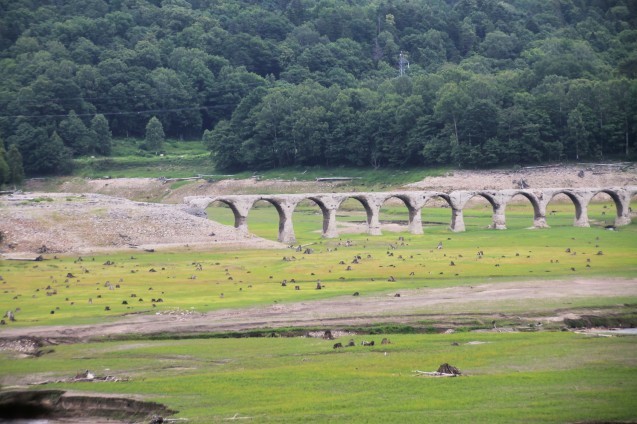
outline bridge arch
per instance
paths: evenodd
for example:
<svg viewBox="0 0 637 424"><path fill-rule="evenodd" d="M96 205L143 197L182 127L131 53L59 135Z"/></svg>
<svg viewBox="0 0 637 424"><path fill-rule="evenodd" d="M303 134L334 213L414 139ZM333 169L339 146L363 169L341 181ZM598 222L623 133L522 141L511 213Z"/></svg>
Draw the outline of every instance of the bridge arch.
<svg viewBox="0 0 637 424"><path fill-rule="evenodd" d="M278 218L278 227L277 240L281 242L288 243L292 243L296 241L293 230L292 228L291 234L285 234L285 230L287 225L291 225L292 223L291 218L288 223L286 218L285 213L281 204L278 200L268 197L261 197L253 202L252 208L256 207L259 202L263 203L267 203L273 206L277 212Z"/></svg>
<svg viewBox="0 0 637 424"><path fill-rule="evenodd" d="M494 192L485 191L481 191L465 192L467 196L464 196L461 204L456 206L460 207L463 211L468 202L475 198L481 198L487 201L491 207L492 211L491 223L489 224L488 228L499 229L506 229L506 222L504 212L504 202L497 198L498 194ZM464 219L464 212L463 217Z"/></svg>
<svg viewBox="0 0 637 424"><path fill-rule="evenodd" d="M567 189L559 189L554 191L553 191L547 196L546 205L548 205L558 195L562 194L569 198L575 207L575 211L574 226L583 227L589 227L588 217L586 211L587 201L585 205L582 201L575 190Z"/></svg>
<svg viewBox="0 0 637 424"><path fill-rule="evenodd" d="M451 210L450 224L448 226L449 229L454 230L454 224L456 221L457 213L454 207L453 202L449 194L444 192L425 192L422 197L422 201L423 207L427 206L431 202L435 200L441 200L444 202L442 207ZM462 220L462 224L464 227L464 223Z"/></svg>
<svg viewBox="0 0 637 424"><path fill-rule="evenodd" d="M234 218L234 227L245 232L248 232L247 221L247 214L250 208L245 211L239 209L237 205L232 201L227 199L221 198L214 198L209 202L207 203L205 208L212 206L216 203L220 203L229 207L233 214Z"/></svg>
<svg viewBox="0 0 637 424"><path fill-rule="evenodd" d="M603 193L609 196L613 202L615 206L616 213L614 221L614 225L619 226L630 223L630 213L629 209L630 199L619 190L609 189L603 189L595 190L586 204L587 208L596 196Z"/></svg>
<svg viewBox="0 0 637 424"><path fill-rule="evenodd" d="M380 206L377 202L373 202L372 197L360 194L350 194L343 200L352 199L357 200L363 207L365 211L366 215L366 219L368 230L368 234L373 235L381 235L380 223L379 216L379 210Z"/></svg>
<svg viewBox="0 0 637 424"><path fill-rule="evenodd" d="M517 197L522 197L528 200L533 208L533 228L546 228L547 226L545 214L541 206L540 200L538 199L536 195L530 192L521 190L513 190L506 193L507 197L506 201L503 204L503 209L507 207L512 200Z"/></svg>
<svg viewBox="0 0 637 424"><path fill-rule="evenodd" d="M386 195L379 199L379 218L383 207L387 202L393 199L400 200L407 210L407 225L408 231L412 234L423 234L422 226L421 211L423 204L425 203L416 201L418 196L416 193L411 195L406 193L389 193Z"/></svg>

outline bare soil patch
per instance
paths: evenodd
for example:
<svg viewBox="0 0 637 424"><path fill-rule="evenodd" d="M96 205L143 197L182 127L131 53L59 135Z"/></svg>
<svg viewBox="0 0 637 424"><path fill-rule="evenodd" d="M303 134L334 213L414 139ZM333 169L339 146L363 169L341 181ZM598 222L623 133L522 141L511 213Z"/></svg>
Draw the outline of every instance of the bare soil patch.
<svg viewBox="0 0 637 424"><path fill-rule="evenodd" d="M175 204L183 202L184 197L191 196L204 196L238 194L288 193L329 192L341 183L331 183L308 181L269 180L258 180L253 178L243 179L230 179L215 181L210 181L203 179L195 180L173 189L173 182L158 178L130 178L96 179L75 178L64 181L55 188L56 191L70 193L95 193L127 198L131 200L142 201L149 201ZM31 180L26 182L26 189L32 191L41 191L49 187L46 182L38 180Z"/></svg>
<svg viewBox="0 0 637 424"><path fill-rule="evenodd" d="M141 334L173 333L177 335L289 327L329 327L365 325L376 322L391 323L412 323L427 319L434 319L457 314L471 315L478 305L487 305L492 316L502 320L499 308L511 301L540 301L544 299L564 299L637 296L637 279L614 279L598 278L554 281L525 281L506 283L489 283L480 285L430 289L400 290L401 297L395 297L395 292L365 296L350 296L318 301L290 303L202 313L193 313L188 310L150 315L139 315L123 316L116 322L77 326L56 326L3 329L0 338L12 338L29 336L63 340ZM551 315L537 317L532 315L527 318L534 321L553 322L565 316L574 316L571 311L562 310Z"/></svg>
<svg viewBox="0 0 637 424"><path fill-rule="evenodd" d="M192 214L202 211L194 211L182 205L172 205L134 202L129 200L96 194L40 193L0 196L0 209L2 216L0 226L3 236L0 253L17 255L21 252L44 253L78 253L135 248L143 249L223 246L237 248L245 247L256 248L280 248L284 246L279 243L266 240Z"/></svg>
<svg viewBox="0 0 637 424"><path fill-rule="evenodd" d="M348 190L348 184L340 182L294 181L286 180L230 179L214 181L199 179L173 189L173 182L158 178L131 178L97 179L75 178L58 182L54 181L28 180L24 189L32 191L53 191L72 193L97 193L140 201L149 201L167 203L183 203L183 197L239 194L328 192ZM519 181L523 180L532 188L571 187L608 187L630 185L637 185L637 169L636 165L611 166L584 164L541 168L526 168L503 170L457 170L438 177L428 177L423 180L409 184L398 189L447 191L466 189L503 189L516 188Z"/></svg>
<svg viewBox="0 0 637 424"><path fill-rule="evenodd" d="M618 167L595 165L571 165L543 168L524 168L513 170L458 170L439 177L429 177L421 181L406 185L410 189L445 191L456 190L473 190L490 189L494 190L518 188L518 182L524 180L530 188L555 188L566 187L570 188L591 187L614 187L630 185L637 185L637 168L633 165L622 168Z"/></svg>

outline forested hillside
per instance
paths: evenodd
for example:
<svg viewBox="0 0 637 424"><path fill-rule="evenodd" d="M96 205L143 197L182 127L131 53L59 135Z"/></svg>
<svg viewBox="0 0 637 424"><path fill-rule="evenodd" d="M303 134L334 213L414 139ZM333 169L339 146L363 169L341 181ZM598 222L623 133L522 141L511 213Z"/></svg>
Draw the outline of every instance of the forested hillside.
<svg viewBox="0 0 637 424"><path fill-rule="evenodd" d="M258 169L294 165L348 165L373 167L448 164L472 167L562 160L635 159L637 147L637 2L628 0L63 0L0 0L0 134L6 151L17 145L28 175L66 173L74 156L110 154L111 136L147 138L140 146L157 152L164 137L204 140L218 169Z"/></svg>

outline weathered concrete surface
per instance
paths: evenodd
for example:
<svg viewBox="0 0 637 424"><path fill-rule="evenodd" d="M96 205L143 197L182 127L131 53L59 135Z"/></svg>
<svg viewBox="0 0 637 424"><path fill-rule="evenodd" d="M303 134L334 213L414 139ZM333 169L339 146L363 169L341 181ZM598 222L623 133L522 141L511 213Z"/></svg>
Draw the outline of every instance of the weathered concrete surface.
<svg viewBox="0 0 637 424"><path fill-rule="evenodd" d="M323 215L323 238L333 238L338 236L336 224L336 213L341 204L348 199L356 199L366 210L368 234L373 235L381 235L380 216L380 209L389 198L396 198L403 202L409 213L408 227L411 234L423 234L421 211L428 201L436 198L444 200L453 211L449 228L453 231L465 231L463 210L472 197L482 197L491 204L493 211L491 229L506 229L506 206L515 196L522 196L530 202L534 210L534 228L547 228L546 213L547 206L555 196L562 194L568 197L575 206L574 226L589 227L588 206L593 197L600 193L607 193L614 202L616 207L615 226L630 225L630 204L632 197L637 194L637 186L594 188L556 188L534 189L484 190L459 190L448 193L432 191L410 191L355 193L325 193L257 195L194 196L185 198L184 202L191 206L204 209L214 202L220 202L229 206L235 217L235 227L244 231L248 231L248 213L257 201L265 201L271 203L279 213L279 230L278 241L285 243L292 243L296 242L292 218L294 210L301 201L309 200L317 204Z"/></svg>

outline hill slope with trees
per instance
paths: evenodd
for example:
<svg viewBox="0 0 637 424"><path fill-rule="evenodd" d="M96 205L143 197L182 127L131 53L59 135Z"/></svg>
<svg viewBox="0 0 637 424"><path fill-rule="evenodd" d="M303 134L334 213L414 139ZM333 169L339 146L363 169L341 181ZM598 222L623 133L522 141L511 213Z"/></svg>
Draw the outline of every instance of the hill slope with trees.
<svg viewBox="0 0 637 424"><path fill-rule="evenodd" d="M70 169L73 157L111 154L111 137L147 137L143 147L152 148L147 130L173 138L202 139L212 152L212 159L220 170L262 169L293 165L358 166L455 165L473 167L561 160L634 159L637 144L637 3L627 0L319 0L115 0L0 0L0 133L6 151L17 145L27 175L65 173Z"/></svg>

